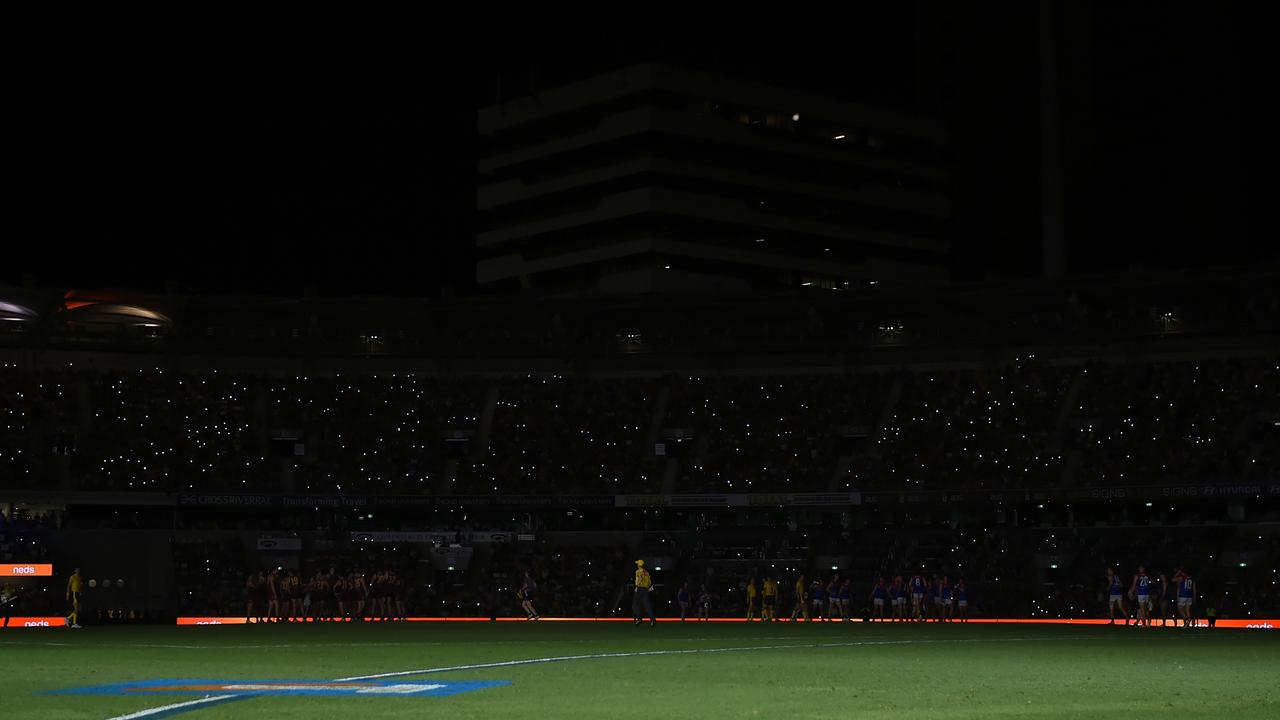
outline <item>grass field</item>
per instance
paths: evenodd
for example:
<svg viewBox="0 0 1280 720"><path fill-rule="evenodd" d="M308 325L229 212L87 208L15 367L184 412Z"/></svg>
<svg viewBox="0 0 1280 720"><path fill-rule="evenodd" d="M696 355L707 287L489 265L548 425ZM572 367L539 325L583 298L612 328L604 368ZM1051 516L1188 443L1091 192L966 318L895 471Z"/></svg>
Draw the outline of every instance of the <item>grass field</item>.
<svg viewBox="0 0 1280 720"><path fill-rule="evenodd" d="M498 679L510 683L449 696L254 696L181 707L141 717L222 718L725 718L1082 717L1280 718L1280 633L1268 631L1055 626L839 624L663 624L655 628L619 623L547 623L87 628L83 630L19 630L0 635L0 716L7 720L63 718L100 720L220 695L215 690L183 695L57 695L48 691L147 680L329 681L377 674L549 658L557 660L391 677L380 682L420 687L424 684Z"/></svg>

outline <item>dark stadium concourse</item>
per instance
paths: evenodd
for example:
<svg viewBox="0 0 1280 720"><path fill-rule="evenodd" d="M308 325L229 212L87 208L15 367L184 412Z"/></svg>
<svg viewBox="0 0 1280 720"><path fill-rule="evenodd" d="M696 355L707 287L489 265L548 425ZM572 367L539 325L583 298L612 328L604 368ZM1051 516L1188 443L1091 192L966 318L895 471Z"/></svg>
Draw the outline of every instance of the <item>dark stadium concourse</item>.
<svg viewBox="0 0 1280 720"><path fill-rule="evenodd" d="M194 47L141 58L65 46L41 66L59 81L16 80L15 206L30 223L0 250L0 698L20 697L14 717L256 717L403 716L443 702L453 718L532 714L558 718L747 715L1092 717L1162 708L1185 716L1272 717L1280 699L1265 669L1280 662L1280 621L1280 247L1259 224L1256 48L1250 6L1079 2L970 5L925 1L856 7L857 23L808 17L808 32L718 33L694 38L609 29L559 39L531 27L452 52L429 31L400 57L295 54L283 62Z"/></svg>

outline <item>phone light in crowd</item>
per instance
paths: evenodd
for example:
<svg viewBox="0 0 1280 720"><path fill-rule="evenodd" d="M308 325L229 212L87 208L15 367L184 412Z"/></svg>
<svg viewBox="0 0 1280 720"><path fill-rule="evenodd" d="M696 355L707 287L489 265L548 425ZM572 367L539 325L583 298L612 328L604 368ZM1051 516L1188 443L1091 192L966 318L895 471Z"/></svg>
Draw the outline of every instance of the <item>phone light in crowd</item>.
<svg viewBox="0 0 1280 720"><path fill-rule="evenodd" d="M834 565L830 567L833 570L837 570L839 569L837 565Z"/></svg>
<svg viewBox="0 0 1280 720"><path fill-rule="evenodd" d="M791 117L792 121L797 121L797 123L800 119L800 114L798 113L794 113Z"/></svg>
<svg viewBox="0 0 1280 720"><path fill-rule="evenodd" d="M833 137L834 140L841 140L845 139L846 135L842 134Z"/></svg>
<svg viewBox="0 0 1280 720"><path fill-rule="evenodd" d="M1058 564L1054 563L1055 564L1051 564L1050 567L1052 569L1058 569Z"/></svg>
<svg viewBox="0 0 1280 720"><path fill-rule="evenodd" d="M1147 507L1152 507L1153 505L1153 503L1152 502L1149 502L1145 503L1146 508Z"/></svg>
<svg viewBox="0 0 1280 720"><path fill-rule="evenodd" d="M1243 567L1241 568L1247 567L1247 563L1243 562L1239 562L1239 567Z"/></svg>
<svg viewBox="0 0 1280 720"><path fill-rule="evenodd" d="M661 571L663 567L659 566L655 566L654 570L657 571Z"/></svg>

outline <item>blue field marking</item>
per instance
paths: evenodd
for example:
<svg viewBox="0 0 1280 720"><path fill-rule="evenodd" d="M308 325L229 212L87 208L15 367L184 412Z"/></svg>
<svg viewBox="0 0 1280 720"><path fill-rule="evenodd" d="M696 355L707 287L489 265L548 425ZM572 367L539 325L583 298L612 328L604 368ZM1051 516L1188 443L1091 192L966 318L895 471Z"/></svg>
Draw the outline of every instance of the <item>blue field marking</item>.
<svg viewBox="0 0 1280 720"><path fill-rule="evenodd" d="M68 695L160 696L232 696L236 698L268 696L341 696L372 697L445 697L491 687L509 685L511 681L495 680L463 681L412 681L380 680L358 681L304 680L268 680L246 679L231 680L189 679L155 679L150 680L53 690L45 694Z"/></svg>

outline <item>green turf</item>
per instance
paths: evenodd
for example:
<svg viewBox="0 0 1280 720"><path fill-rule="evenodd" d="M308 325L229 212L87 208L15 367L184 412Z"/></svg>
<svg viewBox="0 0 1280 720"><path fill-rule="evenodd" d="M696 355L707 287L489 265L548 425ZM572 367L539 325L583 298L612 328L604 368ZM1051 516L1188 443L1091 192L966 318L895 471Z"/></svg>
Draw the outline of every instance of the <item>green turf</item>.
<svg viewBox="0 0 1280 720"><path fill-rule="evenodd" d="M456 672L433 676L439 679L503 679L513 684L446 698L253 698L179 715L181 719L250 718L647 718L773 718L1034 717L1074 718L1181 717L1280 718L1280 633L1242 630L1141 630L1117 627L961 626L798 624L665 624L652 628L613 623L476 624L87 628L83 630L5 631L0 637L0 716L7 720L31 718L102 719L191 698L43 695L45 690L156 678L264 679L331 679L382 672L562 655L820 643L866 643L841 647L794 647L735 652L605 658Z"/></svg>

